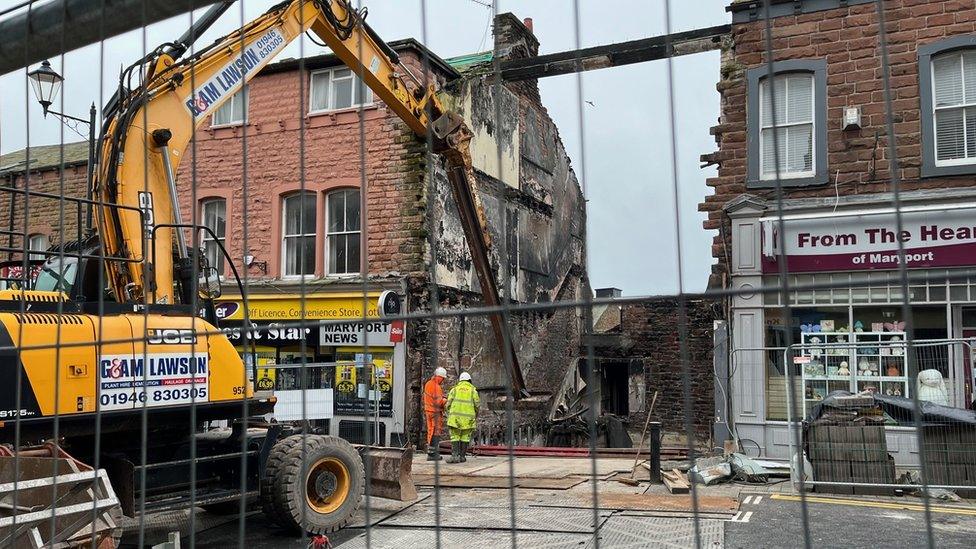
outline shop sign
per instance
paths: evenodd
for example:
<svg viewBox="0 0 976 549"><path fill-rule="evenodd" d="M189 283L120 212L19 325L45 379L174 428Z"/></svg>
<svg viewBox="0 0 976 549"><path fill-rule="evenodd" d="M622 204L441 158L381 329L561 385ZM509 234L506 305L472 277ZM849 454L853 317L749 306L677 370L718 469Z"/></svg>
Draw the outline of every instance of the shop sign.
<svg viewBox="0 0 976 549"><path fill-rule="evenodd" d="M779 260L785 258L787 270L792 273L803 272L883 270L898 270L900 262L898 250L900 242L904 250L904 260L907 268L918 268L968 266L976 264L976 208L908 210L902 213L900 231L894 212L872 213L844 216L825 216L813 218L785 218L782 225L785 229L785 254L779 250L780 239L779 235L780 223L775 217L762 219L763 249L763 273L779 273Z"/></svg>
<svg viewBox="0 0 976 549"><path fill-rule="evenodd" d="M245 331L248 335L248 343L271 344L292 343L306 340L313 331L314 327L283 326L277 323L258 324L252 323L253 328L247 331L241 326L230 326L221 328L231 342L235 344L242 344Z"/></svg>
<svg viewBox="0 0 976 549"><path fill-rule="evenodd" d="M305 319L325 320L334 319L362 319L364 299L361 293L343 292L344 293L309 295L303 301L297 294L283 297L259 295L248 297L247 317L253 321L291 321ZM215 305L217 317L221 320L245 320L245 309L240 300L219 300ZM369 293L366 300L366 318L378 318L377 301L378 294Z"/></svg>
<svg viewBox="0 0 976 549"><path fill-rule="evenodd" d="M374 347L385 347L394 346L393 335L391 331L391 323L382 321L369 321L334 324L326 324L320 327L320 346L353 346L364 345Z"/></svg>

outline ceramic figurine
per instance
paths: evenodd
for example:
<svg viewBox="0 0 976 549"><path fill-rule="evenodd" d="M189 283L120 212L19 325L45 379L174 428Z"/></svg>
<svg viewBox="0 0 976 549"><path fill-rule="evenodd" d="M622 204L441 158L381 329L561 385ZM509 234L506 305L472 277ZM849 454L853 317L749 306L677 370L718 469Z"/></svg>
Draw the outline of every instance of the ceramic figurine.
<svg viewBox="0 0 976 549"><path fill-rule="evenodd" d="M847 361L840 362L838 372L837 370L837 375L842 376L849 376L850 374L849 366Z"/></svg>
<svg viewBox="0 0 976 549"><path fill-rule="evenodd" d="M859 320L854 322L854 331L857 332L863 332L864 330L864 324Z"/></svg>
<svg viewBox="0 0 976 549"><path fill-rule="evenodd" d="M902 394L899 388L897 387L896 387L893 392L893 396L902 396Z"/></svg>
<svg viewBox="0 0 976 549"><path fill-rule="evenodd" d="M821 320L820 325L823 332L833 332L835 327L835 320Z"/></svg>
<svg viewBox="0 0 976 549"><path fill-rule="evenodd" d="M948 406L948 393L941 373L935 369L929 369L918 372L917 381L917 391L918 399L935 403L944 406Z"/></svg>
<svg viewBox="0 0 976 549"><path fill-rule="evenodd" d="M823 352L821 348L814 347L810 349L810 356L815 357L815 358L821 356L822 352ZM820 337L814 336L809 339L809 343L813 345L820 344L822 341Z"/></svg>
<svg viewBox="0 0 976 549"><path fill-rule="evenodd" d="M891 396L893 395L893 392L891 388L890 387L886 389L885 392L886 395Z"/></svg>
<svg viewBox="0 0 976 549"><path fill-rule="evenodd" d="M882 322L872 322L871 325L871 331L874 332L882 332L884 328L884 323Z"/></svg>
<svg viewBox="0 0 976 549"><path fill-rule="evenodd" d="M897 345L892 345L891 354L895 356L900 356L904 355L905 351L903 345L899 344L902 340L900 336L893 336L890 341Z"/></svg>
<svg viewBox="0 0 976 549"><path fill-rule="evenodd" d="M900 376L900 371L897 366L892 365L887 368L887 370L886 375L890 377L895 377Z"/></svg>
<svg viewBox="0 0 976 549"><path fill-rule="evenodd" d="M878 362L872 361L870 363L869 361L870 375L873 376L879 376L881 375L880 370L880 366Z"/></svg>
<svg viewBox="0 0 976 549"><path fill-rule="evenodd" d="M867 377L873 375L871 370L871 366L870 362L866 358L862 358L858 363L858 375L863 377Z"/></svg>

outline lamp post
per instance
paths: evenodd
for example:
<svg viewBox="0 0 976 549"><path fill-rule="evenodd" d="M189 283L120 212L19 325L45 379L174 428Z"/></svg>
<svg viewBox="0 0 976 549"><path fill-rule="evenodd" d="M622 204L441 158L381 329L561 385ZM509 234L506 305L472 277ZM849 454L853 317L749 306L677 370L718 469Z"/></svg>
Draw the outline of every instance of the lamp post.
<svg viewBox="0 0 976 549"><path fill-rule="evenodd" d="M92 188L95 153L96 109L93 102L90 107L88 120L83 119L51 110L50 108L61 88L63 77L51 68L49 61L44 60L39 67L27 74L37 100L42 107L45 118L49 114L56 116L64 123L66 119L85 124L89 126L88 149L88 158L86 178L87 188L86 197L89 202L86 205L86 229L91 230L92 226Z"/></svg>

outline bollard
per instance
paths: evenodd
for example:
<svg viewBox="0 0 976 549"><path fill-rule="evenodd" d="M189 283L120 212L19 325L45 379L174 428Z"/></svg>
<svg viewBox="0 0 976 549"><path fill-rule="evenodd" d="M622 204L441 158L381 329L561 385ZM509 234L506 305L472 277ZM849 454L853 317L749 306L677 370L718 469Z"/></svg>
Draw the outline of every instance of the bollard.
<svg viewBox="0 0 976 549"><path fill-rule="evenodd" d="M653 483L661 483L661 462L660 458L661 450L661 422L650 422L649 427L649 455L650 481Z"/></svg>

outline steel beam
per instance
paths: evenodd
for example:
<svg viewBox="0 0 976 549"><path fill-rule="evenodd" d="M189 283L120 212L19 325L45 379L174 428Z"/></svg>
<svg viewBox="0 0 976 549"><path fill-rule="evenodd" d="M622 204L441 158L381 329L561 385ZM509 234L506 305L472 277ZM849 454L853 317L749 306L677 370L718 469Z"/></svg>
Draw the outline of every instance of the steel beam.
<svg viewBox="0 0 976 549"><path fill-rule="evenodd" d="M0 21L0 75L8 73L41 61L153 23L225 0L52 0Z"/></svg>
<svg viewBox="0 0 976 549"><path fill-rule="evenodd" d="M731 25L721 25L713 27L699 29L621 43L593 47L528 58L501 62L501 77L507 81L516 81L560 75L643 62L719 49L724 36L730 33Z"/></svg>

